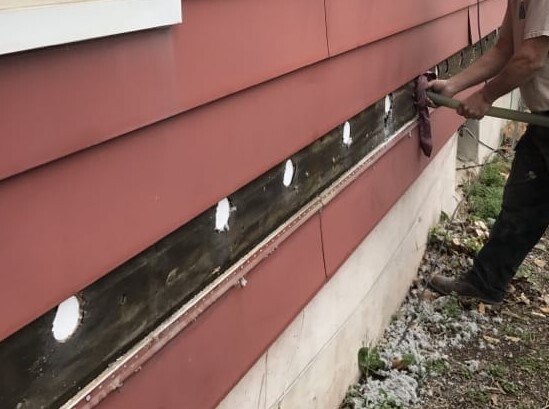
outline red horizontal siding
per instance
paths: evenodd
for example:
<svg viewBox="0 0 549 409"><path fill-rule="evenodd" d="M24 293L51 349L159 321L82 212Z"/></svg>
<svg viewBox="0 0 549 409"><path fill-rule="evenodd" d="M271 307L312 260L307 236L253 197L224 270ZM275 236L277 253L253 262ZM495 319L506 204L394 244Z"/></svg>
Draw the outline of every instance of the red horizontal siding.
<svg viewBox="0 0 549 409"><path fill-rule="evenodd" d="M437 1L425 0L340 0L326 0L327 28L330 54L334 55L364 45L407 29L465 8L470 4L472 0Z"/></svg>
<svg viewBox="0 0 549 409"><path fill-rule="evenodd" d="M326 281L323 263L319 216L315 215L254 270L247 278L246 288L235 288L228 293L142 368L138 376L131 377L118 392L110 395L100 407L104 409L118 408L186 408L201 409L214 408L299 312Z"/></svg>
<svg viewBox="0 0 549 409"><path fill-rule="evenodd" d="M507 2L506 0L487 0L481 3L480 12L480 32L483 37L501 26L505 13ZM471 36L474 44L479 41L478 10L476 4L469 8L469 13Z"/></svg>
<svg viewBox="0 0 549 409"><path fill-rule="evenodd" d="M290 317L294 317L324 282L323 252L327 262L328 271L333 275L335 267L333 257L342 254L348 255L357 244L355 238L361 240L402 195L430 161L420 152L418 135L415 131L411 137L405 137L373 166L322 211L320 226L318 214L289 238L279 249L253 271L246 289L234 289L198 319L191 327L187 328L135 375L127 380L118 392L111 395L101 404L100 409L121 408L194 408L207 409L214 408L269 346L282 332ZM441 109L432 117L435 134L435 152L439 151L463 120L451 111ZM376 203L365 201L366 197L375 198ZM322 250L320 246L320 229L322 229Z"/></svg>
<svg viewBox="0 0 549 409"><path fill-rule="evenodd" d="M0 310L13 312L0 322L1 340L77 291L85 287L209 207L382 97L468 44L468 14L466 9L288 75L131 134L0 183L0 257L3 271L14 272L6 275L0 290Z"/></svg>
<svg viewBox="0 0 549 409"><path fill-rule="evenodd" d="M241 0L185 0L183 4L184 22L169 29L159 29L0 57L0 89L4 103L0 112L0 179L129 132L173 115L328 57L323 0L281 0L271 1Z"/></svg>
<svg viewBox="0 0 549 409"><path fill-rule="evenodd" d="M283 0L258 3L253 0L235 0L230 2L218 0L189 0L184 2L184 23L169 29L160 29L4 56L0 60L0 87L5 104L0 112L0 180L23 171L113 138L321 60L328 56L327 39L328 35L331 53L336 54L440 17L471 4L472 0L441 2L437 0L421 0L420 4L403 0L365 2L361 0L327 1L327 29L323 0ZM499 4L504 0L490 0Z"/></svg>
<svg viewBox="0 0 549 409"><path fill-rule="evenodd" d="M174 91L183 87L174 62L173 28L149 31L4 56L0 57L0 85L3 103L0 112L0 180L7 177L135 129L177 112L178 94Z"/></svg>

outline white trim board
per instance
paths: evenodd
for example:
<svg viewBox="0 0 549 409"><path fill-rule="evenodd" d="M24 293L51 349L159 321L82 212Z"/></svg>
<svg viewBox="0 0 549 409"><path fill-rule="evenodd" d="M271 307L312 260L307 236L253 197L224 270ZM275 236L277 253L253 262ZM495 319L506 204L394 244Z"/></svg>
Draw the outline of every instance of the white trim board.
<svg viewBox="0 0 549 409"><path fill-rule="evenodd" d="M182 19L181 0L84 0L86 1L63 2L41 6L6 9L0 11L0 55L21 51L79 41L180 23Z"/></svg>

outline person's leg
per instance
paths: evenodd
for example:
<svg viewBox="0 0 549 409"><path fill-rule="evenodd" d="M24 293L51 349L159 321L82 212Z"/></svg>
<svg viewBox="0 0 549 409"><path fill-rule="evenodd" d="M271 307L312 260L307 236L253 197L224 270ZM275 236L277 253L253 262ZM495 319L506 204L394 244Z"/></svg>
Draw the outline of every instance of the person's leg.
<svg viewBox="0 0 549 409"><path fill-rule="evenodd" d="M499 302L504 296L509 282L528 253L533 248L545 231L549 223L549 129L530 127L517 146L511 172L505 188L502 209L491 232L490 238L475 260L473 268L461 278L455 280L440 276L433 277L430 284L434 289L447 294L453 292L462 295L479 298L489 302Z"/></svg>

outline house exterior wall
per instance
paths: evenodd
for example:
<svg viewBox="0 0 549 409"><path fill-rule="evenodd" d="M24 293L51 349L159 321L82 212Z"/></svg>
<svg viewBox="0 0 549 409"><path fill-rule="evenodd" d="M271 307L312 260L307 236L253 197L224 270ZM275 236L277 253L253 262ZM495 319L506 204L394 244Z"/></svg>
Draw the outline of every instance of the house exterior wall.
<svg viewBox="0 0 549 409"><path fill-rule="evenodd" d="M364 1L281 0L258 3L251 0L188 0L183 3L184 21L181 25L0 57L0 84L5 102L0 115L0 253L3 284L0 290L0 311L11 311L0 320L0 341L8 338L70 296L86 288L207 209L268 171L345 121L470 43L472 18L476 15L475 0L446 1L424 0L414 8L408 0L376 1L376 14L364 9ZM302 310L313 295L329 281L431 162L418 151L417 130L402 138L367 171L299 229L249 275L260 282L256 288L230 291L155 357L116 394L109 396L102 406L168 407L214 408ZM434 113L435 152L442 151L462 120L447 110ZM500 0L482 1L483 35L497 28L506 2ZM289 293L285 283L296 273L303 273L290 301L282 309L279 304ZM214 350L235 353L227 371L220 373ZM186 387L169 380L184 379Z"/></svg>
<svg viewBox="0 0 549 409"><path fill-rule="evenodd" d="M118 392L110 395L100 406L108 409L121 407L148 408L152 405L175 407L180 404L190 408L213 408L250 367L282 333L274 318L286 317L289 322L302 312L304 304L292 305L292 292L300 289L298 277L313 273L320 264L324 276L324 283L330 283L340 265L375 227L383 217L422 173L431 162L417 153L418 137L417 128L409 135L405 133L394 147L338 196L321 210L316 228L303 226L263 263L256 267L246 278L248 285L243 289L235 288L194 324L196 330L185 331L141 369L138 376L131 377ZM349 304L336 303L332 295L330 307L337 316L324 331L336 330L353 308L352 300L366 295L369 285L383 274L376 269L374 262L372 275L363 275L361 282L347 283L355 291L352 295L339 292L339 296L350 299ZM442 150L460 122L458 117L446 110L440 110L433 115L433 123L438 136L435 147L437 153ZM281 280L282 287L265 286L258 295L252 286L255 280L266 280L269 274L280 276L289 269L290 275ZM298 241L303 228L322 242L322 252L313 252ZM417 215L408 209L401 213L403 225L413 223ZM407 287L414 271L412 263L399 285ZM229 305L235 302L245 308L237 313L225 315L230 309ZM382 323L392 307L388 305L385 309L376 309ZM301 299L308 301L316 291L302 291ZM254 331L244 340L238 336L244 328ZM437 198L430 207L440 212L442 202ZM407 171L401 173L391 172L397 163ZM254 296L255 303L235 301ZM381 247L394 240L375 240ZM225 357L229 350L235 355L229 363ZM386 193L377 199L371 195L373 191ZM427 229L433 217L429 216L422 228ZM391 257L390 247L380 258ZM258 328L264 328L265 337L259 337ZM455 167L454 160L446 161L446 166ZM394 302L403 294L402 290L395 295ZM437 165L431 167L432 175L436 174ZM221 362L226 362L221 371L217 368ZM449 183L452 187L446 191L447 196L453 189L453 183ZM422 257L417 247L414 256ZM286 377L281 371L275 376ZM404 232L391 232L398 236ZM175 384L169 379L178 379ZM310 236L306 241L314 241ZM446 196L445 203L451 200ZM328 242L327 237L335 238Z"/></svg>
<svg viewBox="0 0 549 409"><path fill-rule="evenodd" d="M221 2L190 1L183 4L187 22L171 30L157 30L2 57L0 84L6 100L14 101L1 110L0 132L4 146L0 151L4 181L0 183L1 258L6 271L18 271L0 294L0 307L15 313L0 326L0 340L116 267L190 219L397 87L468 44L469 9L465 8L330 59L319 51L320 47L304 40L326 38L315 24L325 25L322 13L306 27L320 1L266 2L272 9L252 17L259 27L252 37L234 37L231 58L208 60L229 54L225 42L241 24L226 18ZM290 38L306 42L288 48L275 33L279 26L266 21L283 21ZM246 73L247 84L235 79L225 67L224 60L237 61ZM248 20L255 8L243 0L232 5L234 14ZM284 66L295 71L285 76L280 59L271 52L274 48L289 61ZM174 56L177 50L193 72L185 71ZM501 0L489 0L497 14L501 12ZM303 4L303 18L291 25L300 9L296 4ZM33 300L23 307L18 302L22 298ZM256 66L260 62L269 65L271 71ZM207 92L213 81L218 92ZM208 72L210 65L224 72ZM378 62L394 60L389 66ZM213 32L202 33L207 25ZM277 80L262 82L277 75ZM182 33L195 27L196 32Z"/></svg>

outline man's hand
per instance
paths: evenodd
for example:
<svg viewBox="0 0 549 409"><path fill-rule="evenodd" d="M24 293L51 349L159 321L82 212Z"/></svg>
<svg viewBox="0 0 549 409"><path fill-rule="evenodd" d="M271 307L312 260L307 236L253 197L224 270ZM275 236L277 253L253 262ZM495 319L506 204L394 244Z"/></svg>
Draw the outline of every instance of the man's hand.
<svg viewBox="0 0 549 409"><path fill-rule="evenodd" d="M428 83L428 89L433 91L444 96L451 97L453 97L457 92L455 91L451 81L447 80L433 80Z"/></svg>
<svg viewBox="0 0 549 409"><path fill-rule="evenodd" d="M466 99L462 101L460 106L458 107L457 112L460 115L470 119L482 119L485 115L491 106L492 102L488 100L482 91L477 91Z"/></svg>
<svg viewBox="0 0 549 409"><path fill-rule="evenodd" d="M433 80L428 83L428 87L427 89L444 96L453 97L456 93L451 82L448 80ZM430 107L436 108L437 106L432 100L428 99L427 102Z"/></svg>

